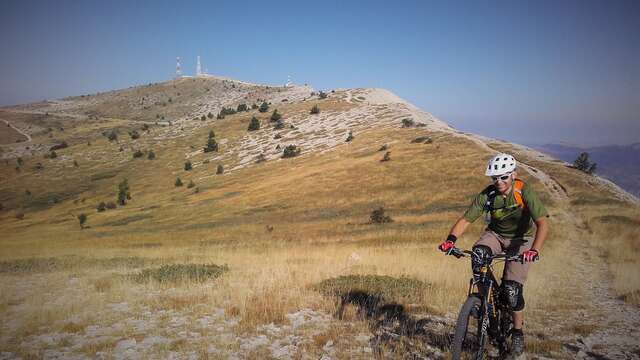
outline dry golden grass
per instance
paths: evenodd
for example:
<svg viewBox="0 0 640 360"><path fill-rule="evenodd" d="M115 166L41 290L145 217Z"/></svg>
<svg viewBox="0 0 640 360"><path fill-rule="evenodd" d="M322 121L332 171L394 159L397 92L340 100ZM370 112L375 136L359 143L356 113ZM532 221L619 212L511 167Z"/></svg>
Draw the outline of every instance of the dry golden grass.
<svg viewBox="0 0 640 360"><path fill-rule="evenodd" d="M456 313L466 294L470 270L468 260L444 256L436 250L453 222L463 213L472 196L488 184L479 174L490 154L465 138L418 129L382 129L360 132L354 141L327 153L262 163L220 176L213 175L218 162L228 167L233 157L202 163L212 155L195 154L193 171L182 170L185 154L203 146L210 128L230 146L246 133L246 113L227 117L184 136L164 141L152 139L159 131L154 129L134 144L126 138L116 145L101 137L60 150L60 155L78 159L78 169L62 161L27 159L23 172L15 173L14 164L4 165L0 191L11 210L0 213L2 232L0 261L10 262L35 258L53 258L57 268L43 271L28 267L19 274L0 273L0 318L20 319L11 333L0 329L0 335L10 339L2 347L29 357L29 351L19 351L21 340L50 328L78 334L91 324L113 324L132 314L168 312L160 318L165 328L175 314L183 314L194 320L212 313L212 309L223 309L226 317L239 321L233 334L251 336L261 324L287 324L287 314L305 308L333 314L336 300L313 290L320 281L345 275L372 275L413 278L431 286L420 288L421 296L411 298L413 308L440 314ZM603 261L609 263L618 291L637 304L639 284L634 254L638 254L636 229L625 222L605 223L595 219L606 211L638 220L638 209L591 195L579 196L588 203L571 206L549 198L540 182L525 173L521 174L547 200L551 215L551 234L544 248L542 262L535 264L526 288L527 327L533 331L547 331L559 317L591 309L589 289L578 281L586 254L570 256L582 241L600 248L603 236L616 244ZM167 264L226 264L230 270L218 278L202 282L190 280L170 284L133 282L128 275ZM368 331L362 323L346 329L333 324L315 336L306 350L315 354L329 341L336 343L336 356L351 357L345 335ZM588 180L559 165L551 165L515 153L517 157L553 175L572 194L590 194ZM178 339L154 349L156 358L172 350L195 350L205 358L221 355L208 352L206 336L216 335L214 328L199 341L189 342ZM94 208L101 201L114 201L118 182L128 177L133 199L125 206L99 213ZM284 117L307 111L315 102L277 104ZM378 225L368 223L370 212L382 205L395 222ZM132 160L129 147L154 148L158 160ZM530 343L532 353L546 354L562 350L552 340ZM458 244L469 249L485 226L478 220ZM115 349L116 341L105 341L86 345L82 351L89 355ZM355 105L330 99L319 101L322 111L342 111ZM172 185L177 175L197 183L199 193ZM381 163L380 144L389 144L393 160ZM87 212L89 229L80 230L75 215ZM433 137L434 144L410 144L411 140L424 134ZM122 338L139 335L131 327L113 331ZM264 347L245 354L249 358L265 358ZM129 313L112 310L109 306L126 302ZM46 164L42 173L30 169L37 161ZM19 209L25 211L25 220L17 220L12 214ZM56 205L45 201L54 194L62 198ZM128 145L124 155L117 151L119 145ZM22 195L27 187L33 195L30 199ZM239 346L216 342L218 348ZM576 333L586 332L587 328L573 328ZM567 211L580 215L573 218L567 215ZM88 126L77 131L89 132Z"/></svg>

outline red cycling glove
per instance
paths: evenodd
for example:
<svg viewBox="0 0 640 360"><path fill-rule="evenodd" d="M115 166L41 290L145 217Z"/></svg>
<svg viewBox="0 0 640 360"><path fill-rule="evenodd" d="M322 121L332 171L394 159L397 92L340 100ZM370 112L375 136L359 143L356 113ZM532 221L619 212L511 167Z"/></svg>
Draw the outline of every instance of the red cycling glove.
<svg viewBox="0 0 640 360"><path fill-rule="evenodd" d="M526 250L522 255L523 263L528 262L533 262L539 259L539 253L538 251L534 249L529 249L531 250Z"/></svg>
<svg viewBox="0 0 640 360"><path fill-rule="evenodd" d="M451 249L455 247L455 243L457 239L456 235L450 234L447 238L447 240L441 244L440 244L438 248L443 252L447 252L451 250Z"/></svg>

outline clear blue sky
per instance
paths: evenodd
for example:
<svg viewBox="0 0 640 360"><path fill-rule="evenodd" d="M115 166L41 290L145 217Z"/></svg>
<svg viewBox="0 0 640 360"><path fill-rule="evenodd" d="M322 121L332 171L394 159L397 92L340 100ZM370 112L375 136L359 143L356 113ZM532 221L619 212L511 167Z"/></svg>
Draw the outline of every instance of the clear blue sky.
<svg viewBox="0 0 640 360"><path fill-rule="evenodd" d="M0 1L0 36L2 51L0 58L0 106L127 87L134 85L167 80L174 75L176 55L183 58L184 73L194 73L197 54L210 73L258 83L283 84L290 73L295 83L307 83L318 89L382 86L461 130L528 144L561 141L585 145L640 142L640 1L317 1L64 1Z"/></svg>

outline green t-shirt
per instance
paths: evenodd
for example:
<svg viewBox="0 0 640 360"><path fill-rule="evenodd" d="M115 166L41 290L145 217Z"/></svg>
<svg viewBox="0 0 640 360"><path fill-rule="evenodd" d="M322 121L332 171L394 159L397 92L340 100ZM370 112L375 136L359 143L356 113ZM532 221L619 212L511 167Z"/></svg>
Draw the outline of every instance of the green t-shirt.
<svg viewBox="0 0 640 360"><path fill-rule="evenodd" d="M491 213L491 219L488 225L487 229L507 238L517 238L533 236L534 226L534 221L542 217L548 216L547 211L535 192L528 184L524 183L522 190L522 194L523 200L526 205L524 210L518 206L513 194L513 188L507 196L503 196L498 192L494 199L493 206ZM463 216L468 222L473 222L485 212L485 205L489 196L489 192L495 187L489 186L476 196Z"/></svg>

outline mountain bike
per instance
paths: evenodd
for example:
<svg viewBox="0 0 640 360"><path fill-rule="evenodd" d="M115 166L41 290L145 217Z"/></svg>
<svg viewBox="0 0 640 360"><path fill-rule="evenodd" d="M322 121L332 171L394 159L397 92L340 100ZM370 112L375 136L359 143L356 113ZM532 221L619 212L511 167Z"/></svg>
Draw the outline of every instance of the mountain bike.
<svg viewBox="0 0 640 360"><path fill-rule="evenodd" d="M503 296L500 296L501 287L494 274L492 263L503 261L522 261L522 255L511 256L503 253L494 255L483 259L479 277L472 277L469 283L468 296L459 313L451 349L453 359L472 359L479 360L484 359L488 356L487 345L489 343L499 350L500 358L509 353L509 344L508 339L513 328L513 322L511 313L501 300ZM479 256L471 251L453 248L447 253L458 258Z"/></svg>

